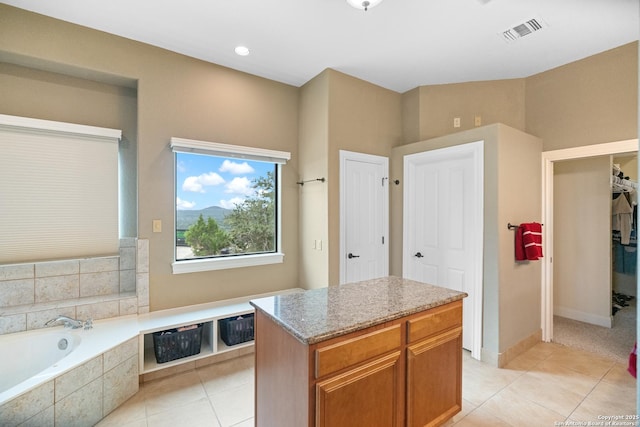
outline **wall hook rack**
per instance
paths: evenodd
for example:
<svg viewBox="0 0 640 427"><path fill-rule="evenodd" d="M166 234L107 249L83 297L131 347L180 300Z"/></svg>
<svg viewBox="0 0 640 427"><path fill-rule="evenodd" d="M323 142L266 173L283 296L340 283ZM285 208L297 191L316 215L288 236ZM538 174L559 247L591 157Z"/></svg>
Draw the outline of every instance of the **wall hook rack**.
<svg viewBox="0 0 640 427"><path fill-rule="evenodd" d="M507 226L508 229L510 230L514 230L520 227L518 226L520 225L514 225L509 222ZM544 224L539 224L542 226L544 226Z"/></svg>
<svg viewBox="0 0 640 427"><path fill-rule="evenodd" d="M323 177L321 178L319 178L308 180L296 182L296 184L303 186L306 183L313 182L317 181L325 183L325 178Z"/></svg>

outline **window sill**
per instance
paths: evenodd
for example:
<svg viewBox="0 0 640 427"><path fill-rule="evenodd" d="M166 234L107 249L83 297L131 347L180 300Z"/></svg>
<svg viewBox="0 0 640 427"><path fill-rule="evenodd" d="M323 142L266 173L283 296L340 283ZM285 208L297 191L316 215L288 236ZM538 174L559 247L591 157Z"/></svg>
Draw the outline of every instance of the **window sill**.
<svg viewBox="0 0 640 427"><path fill-rule="evenodd" d="M172 264L172 268L173 274L178 274L198 272L237 268L263 265L283 263L284 253L271 253L269 254L264 254L240 256L226 258L210 259L204 259L176 261Z"/></svg>

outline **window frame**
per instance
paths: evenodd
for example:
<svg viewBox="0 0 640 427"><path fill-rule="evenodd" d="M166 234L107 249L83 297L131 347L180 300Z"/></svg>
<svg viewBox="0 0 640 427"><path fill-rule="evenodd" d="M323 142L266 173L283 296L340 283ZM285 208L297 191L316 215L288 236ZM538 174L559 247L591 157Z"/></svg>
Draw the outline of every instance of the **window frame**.
<svg viewBox="0 0 640 427"><path fill-rule="evenodd" d="M174 158L173 199L174 212L173 231L173 253L172 274L179 274L219 270L282 263L284 259L284 254L282 250L281 225L282 209L281 192L281 183L282 167L290 157L289 152L203 141L172 137L170 142L170 146ZM176 209L177 185L176 152L196 154L267 162L276 164L276 218L275 231L276 245L275 252L217 257L181 260L176 260L176 230L177 220Z"/></svg>

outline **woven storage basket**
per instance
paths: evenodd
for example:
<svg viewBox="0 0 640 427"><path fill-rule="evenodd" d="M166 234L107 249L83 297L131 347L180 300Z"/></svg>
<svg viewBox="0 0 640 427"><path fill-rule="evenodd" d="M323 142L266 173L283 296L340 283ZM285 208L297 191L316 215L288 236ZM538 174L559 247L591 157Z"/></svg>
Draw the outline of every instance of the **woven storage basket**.
<svg viewBox="0 0 640 427"><path fill-rule="evenodd" d="M254 313L248 314L236 317L218 320L222 339L226 345L231 346L245 342L250 341L254 339Z"/></svg>
<svg viewBox="0 0 640 427"><path fill-rule="evenodd" d="M198 324L196 328L184 331L180 331L173 329L153 333L154 350L157 363L165 363L169 361L194 355L200 353L202 337L203 324Z"/></svg>

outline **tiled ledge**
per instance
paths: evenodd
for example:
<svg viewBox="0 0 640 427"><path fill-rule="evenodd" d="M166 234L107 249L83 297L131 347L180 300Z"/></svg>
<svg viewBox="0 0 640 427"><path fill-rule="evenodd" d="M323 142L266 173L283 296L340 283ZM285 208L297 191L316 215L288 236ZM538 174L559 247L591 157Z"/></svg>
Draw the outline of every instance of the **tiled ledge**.
<svg viewBox="0 0 640 427"><path fill-rule="evenodd" d="M85 305L115 301L131 298L136 298L137 296L135 291L129 291L116 294L84 297L41 303L30 304L18 306L0 308L0 315L4 316L7 315L22 314L30 312L57 309L62 309L74 306ZM111 318L115 316L107 316ZM127 313L130 314L137 314L135 313Z"/></svg>
<svg viewBox="0 0 640 427"><path fill-rule="evenodd" d="M138 298L135 292L126 292L118 294L76 298L61 301L33 304L3 308L0 312L0 334L10 333L43 328L46 322L61 315L84 320L89 319L96 320L116 317L138 313Z"/></svg>

